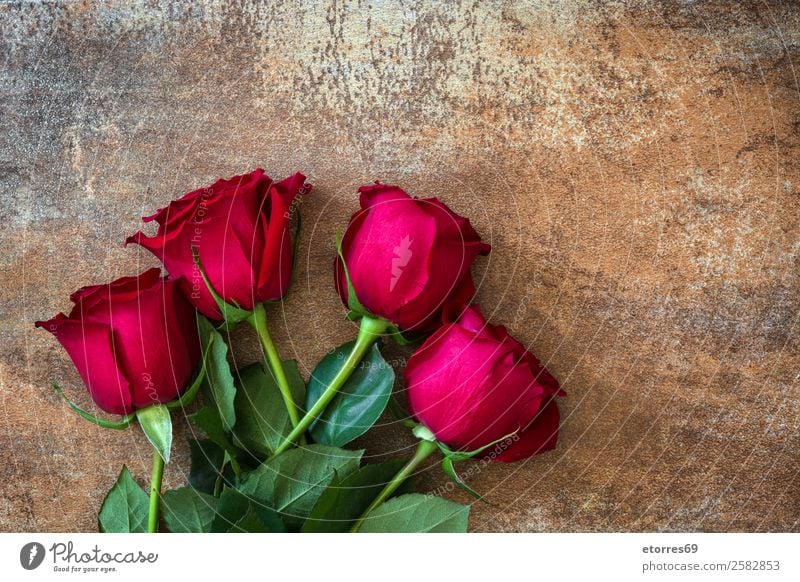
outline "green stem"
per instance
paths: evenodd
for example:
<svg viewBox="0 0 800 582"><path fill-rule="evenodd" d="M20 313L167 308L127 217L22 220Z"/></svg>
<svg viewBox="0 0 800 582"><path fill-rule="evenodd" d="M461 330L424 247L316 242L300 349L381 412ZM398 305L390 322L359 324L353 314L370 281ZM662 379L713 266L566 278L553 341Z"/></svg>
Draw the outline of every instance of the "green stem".
<svg viewBox="0 0 800 582"><path fill-rule="evenodd" d="M386 329L390 322L381 319L364 316L361 321L358 335L354 346L342 367L319 398L298 423L280 446L275 450L275 455L279 454L291 447L292 443L302 437L307 429L324 410L349 378L372 346Z"/></svg>
<svg viewBox="0 0 800 582"><path fill-rule="evenodd" d="M297 427L299 420L299 415L296 403L294 401L289 384L282 362L275 345L268 330L265 308L263 304L259 304L254 307L252 314L247 320L250 325L256 330L265 356L275 378L282 396L290 418L293 427Z"/></svg>
<svg viewBox="0 0 800 582"><path fill-rule="evenodd" d="M381 492L372 502L353 526L350 531L354 533L358 531L369 514L395 492L400 485L410 476L419 465L424 460L437 450L437 445L433 442L426 440L421 440L418 444L416 451L410 460L406 463L389 483L384 488Z"/></svg>
<svg viewBox="0 0 800 582"><path fill-rule="evenodd" d="M158 529L159 511L159 505L161 488L164 466L164 462L159 452L154 448L151 475L148 521L148 533L156 533Z"/></svg>

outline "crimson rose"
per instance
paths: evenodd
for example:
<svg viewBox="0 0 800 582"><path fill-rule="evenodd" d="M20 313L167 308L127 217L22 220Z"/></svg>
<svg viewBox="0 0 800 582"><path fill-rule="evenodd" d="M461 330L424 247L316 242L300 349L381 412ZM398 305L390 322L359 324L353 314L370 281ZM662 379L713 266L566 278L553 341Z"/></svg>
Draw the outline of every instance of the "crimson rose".
<svg viewBox="0 0 800 582"><path fill-rule="evenodd" d="M409 359L405 374L409 403L413 415L433 432L437 439L455 450L476 450L512 433L517 433L512 443L498 454L488 456L493 460L511 462L555 448L559 424L559 413L554 397L563 394L556 379L542 366L534 355L528 351L501 326L487 323L478 307L472 306L465 309L457 321L446 324L434 333Z"/></svg>
<svg viewBox="0 0 800 582"><path fill-rule="evenodd" d="M275 184L260 168L250 173L227 180L221 179L208 187L192 191L150 216L142 218L146 222L154 220L159 224L157 235L149 238L140 231L126 240L145 247L158 258L198 310L212 319L221 319L222 315L203 279L192 252L193 247L199 258L200 265L214 291L225 301L247 310L264 301L281 299L288 289L292 267L293 255L288 226L293 202L300 191L310 191L310 185L304 185L305 177L300 172Z"/></svg>
<svg viewBox="0 0 800 582"><path fill-rule="evenodd" d="M430 331L438 325L442 311L453 305L463 305L471 299L475 291L470 269L475 257L489 253L490 245L483 243L467 219L455 213L437 198L415 199L397 186L377 184L359 188L361 210L353 215L342 241L342 252L355 294L360 303L372 314L389 321L404 330ZM335 279L337 290L344 303L348 305L348 287L341 259L337 258L335 265Z"/></svg>
<svg viewBox="0 0 800 582"><path fill-rule="evenodd" d="M52 332L68 353L96 404L106 412L123 415L159 402L168 402L178 397L187 386L200 361L200 350L195 311L171 279L162 278L159 269L153 268L135 277L125 277L108 284L83 287L69 297L74 305L68 317L61 312L49 321L38 321L35 325Z"/></svg>

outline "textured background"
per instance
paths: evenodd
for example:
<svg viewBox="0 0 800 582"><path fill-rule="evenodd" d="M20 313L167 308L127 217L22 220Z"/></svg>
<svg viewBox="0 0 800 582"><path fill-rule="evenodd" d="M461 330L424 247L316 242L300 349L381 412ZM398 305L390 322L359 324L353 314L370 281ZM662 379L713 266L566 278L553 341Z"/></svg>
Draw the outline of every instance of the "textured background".
<svg viewBox="0 0 800 582"><path fill-rule="evenodd" d="M2 257L0 264L0 454L0 530L93 530L100 501L124 462L145 478L150 454L139 429L120 432L98 430L70 413L47 386L56 379L86 403L78 377L58 343L31 323L68 307L67 295L79 286L137 272L156 263L137 248L122 249L121 240L139 227L138 217L188 190L260 165L277 178L302 169L316 185L305 203L298 281L283 308L272 309L283 354L297 358L306 373L327 349L354 335L331 286L332 236L356 207L356 187L376 179L399 183L417 195L437 195L472 221L495 250L476 266L480 302L494 322L504 322L545 361L567 390L559 449L516 465L466 466L470 484L492 503L474 505L470 527L480 531L800 530L798 438L800 188L799 7L788 2L435 2L360 1L190 4L166 0L135 3L0 3L0 166ZM368 444L373 452L401 454L412 441L395 427L382 426ZM180 450L166 477L170 487L182 482L187 465L182 434ZM254 338L241 330L237 361L256 358ZM434 489L447 481L433 468L420 477L421 488Z"/></svg>

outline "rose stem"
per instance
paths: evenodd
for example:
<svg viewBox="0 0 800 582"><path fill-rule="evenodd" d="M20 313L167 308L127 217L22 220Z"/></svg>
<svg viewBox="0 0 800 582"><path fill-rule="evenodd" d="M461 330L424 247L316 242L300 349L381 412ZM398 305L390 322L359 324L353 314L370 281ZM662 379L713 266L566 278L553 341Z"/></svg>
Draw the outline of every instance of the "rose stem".
<svg viewBox="0 0 800 582"><path fill-rule="evenodd" d="M247 320L256 331L258 336L265 356L272 371L277 383L286 407L293 427L297 427L299 420L299 416L296 404L294 401L289 384L282 362L275 345L268 330L266 314L263 304L259 304L254 307L252 314Z"/></svg>
<svg viewBox="0 0 800 582"><path fill-rule="evenodd" d="M350 530L351 534L358 531L369 514L382 503L410 476L420 463L437 450L437 445L433 442L426 440L421 440L418 445L414 454L410 460L405 464L366 509Z"/></svg>
<svg viewBox="0 0 800 582"><path fill-rule="evenodd" d="M153 455L151 477L149 505L148 522L148 533L156 533L158 529L159 509L159 503L164 466L164 462L159 452L154 448Z"/></svg>
<svg viewBox="0 0 800 582"><path fill-rule="evenodd" d="M298 423L284 441L275 451L275 455L282 453L290 447L294 441L303 435L308 428L323 411L349 378L369 349L386 329L390 323L381 319L364 316L361 321L357 338L352 350L339 371L319 398Z"/></svg>

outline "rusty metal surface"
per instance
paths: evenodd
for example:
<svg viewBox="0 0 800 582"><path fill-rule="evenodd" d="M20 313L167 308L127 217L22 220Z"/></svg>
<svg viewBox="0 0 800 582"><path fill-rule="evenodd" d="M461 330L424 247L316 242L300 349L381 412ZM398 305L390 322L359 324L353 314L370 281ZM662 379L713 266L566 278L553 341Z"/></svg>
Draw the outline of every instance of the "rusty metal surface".
<svg viewBox="0 0 800 582"><path fill-rule="evenodd" d="M495 249L477 268L478 299L494 322L504 322L548 364L570 395L561 401L564 423L558 450L523 463L467 469L469 483L492 503L474 505L470 527L479 531L799 530L800 524L798 405L800 110L798 91L800 12L792 2L382 2L187 3L165 0L148 2L0 3L0 166L2 254L0 265L0 452L0 530L94 530L97 506L124 462L141 478L149 468L149 450L138 429L120 433L93 428L70 413L47 387L55 378L80 395L80 379L50 335L33 330L32 322L66 308L68 293L82 285L137 272L155 261L120 241L139 226L138 217L189 189L260 165L277 178L299 169L310 175L316 190L305 202L298 281L284 307L271 313L283 353L298 359L305 373L332 346L353 334L331 285L332 237L356 206L356 186L377 179L400 184L417 195L436 195L467 216ZM412 442L397 429L383 425L369 443L376 453L401 454ZM181 448L166 475L169 486L185 480L186 450ZM257 358L255 339L241 329L238 362ZM431 491L447 482L433 467L420 477L420 487Z"/></svg>

